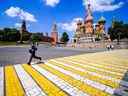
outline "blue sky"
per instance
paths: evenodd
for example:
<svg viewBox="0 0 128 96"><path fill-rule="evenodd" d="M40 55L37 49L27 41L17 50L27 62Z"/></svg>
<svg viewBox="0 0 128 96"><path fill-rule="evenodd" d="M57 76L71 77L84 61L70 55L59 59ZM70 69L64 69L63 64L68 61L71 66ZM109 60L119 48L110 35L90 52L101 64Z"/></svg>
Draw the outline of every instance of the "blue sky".
<svg viewBox="0 0 128 96"><path fill-rule="evenodd" d="M88 0L0 0L0 28L7 27L16 27L18 28L20 24L22 19L25 18L27 22L29 32L48 32L50 36L50 34L52 25L55 21L58 25L59 36L60 35L65 31L68 32L69 35L72 36L75 29L75 24L78 19L84 19L86 14L86 9L85 11L86 5ZM112 17L115 16L117 20L122 20L126 23L128 23L128 0L89 0L92 5L93 14L94 18L94 23L96 23L98 19L102 16L103 16L106 18L107 24L106 22L106 27L110 26L111 24Z"/></svg>

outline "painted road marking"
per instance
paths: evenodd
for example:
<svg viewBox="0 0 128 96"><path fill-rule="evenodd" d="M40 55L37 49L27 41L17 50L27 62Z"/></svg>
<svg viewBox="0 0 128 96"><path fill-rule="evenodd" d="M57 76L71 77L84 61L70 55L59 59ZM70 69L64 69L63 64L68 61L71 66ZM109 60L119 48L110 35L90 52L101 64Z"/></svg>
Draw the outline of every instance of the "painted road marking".
<svg viewBox="0 0 128 96"><path fill-rule="evenodd" d="M89 71L93 72L97 72L99 74L103 75L103 74L107 76L110 76L117 79L121 79L123 75L124 74L118 74L114 73L114 74L110 71L102 69L103 68L98 68L92 64L91 66L90 64L83 62L79 62L78 60L74 61L76 60L70 60L67 62L70 62L74 64L79 65ZM63 60L64 60L64 59L63 58ZM118 82L118 81L117 80L117 82Z"/></svg>
<svg viewBox="0 0 128 96"><path fill-rule="evenodd" d="M125 71L126 69L125 68L121 69L121 68L116 66L116 69L115 66L110 66L106 65L106 63L102 61L102 63L100 59L100 62L94 61L96 62L92 62L88 60L81 58L72 58L70 59L76 60L80 60L82 63L82 61L87 64L89 64L98 68L101 68L105 70L108 70L119 73L123 73L127 71ZM108 63L107 62L107 64L108 64ZM124 71L124 69L125 69L125 70Z"/></svg>
<svg viewBox="0 0 128 96"><path fill-rule="evenodd" d="M119 83L117 82L112 81L113 78L111 78L109 77L108 79L108 76L101 75L96 73L97 72L92 72L88 71L85 69L83 69L77 66L73 65L70 64L72 63L68 64L70 63L65 63L59 62L55 60L52 60L48 62L51 63L53 62L54 64L54 62L59 64L57 65L61 67L61 65L64 65L62 67L65 66L65 68L78 74L80 74L80 75L85 77L91 80L102 83L106 85L108 85L113 88L117 88L119 85Z"/></svg>
<svg viewBox="0 0 128 96"><path fill-rule="evenodd" d="M47 78L40 74L40 73L30 66L26 64L24 64L23 67L25 70L26 71L29 73L38 84L39 86L40 84L40 86L44 91L46 94L46 95L51 96L67 96L67 95L64 91L60 90L57 86L47 79L45 79Z"/></svg>
<svg viewBox="0 0 128 96"><path fill-rule="evenodd" d="M45 96L47 95L43 92L44 91L40 89L40 88L35 82L29 74L23 69L21 65L16 65L14 66L19 78L20 79L23 86L25 90L27 96Z"/></svg>
<svg viewBox="0 0 128 96"><path fill-rule="evenodd" d="M126 75L124 74L127 70L128 66L128 55L126 54L128 51L124 50L120 51L105 52L90 54L71 56L62 58L52 59L45 62L47 64L43 64L28 66L27 64L19 65L14 65L10 66L0 67L0 96L70 96L68 95L75 96L110 96L114 94L112 93L116 93L119 95L123 96L127 96L128 94L127 90L128 86L128 82L126 78L122 80ZM106 71L110 71L110 72L106 72ZM112 72L116 72L114 73L110 73ZM118 73L118 75L115 74Z"/></svg>
<svg viewBox="0 0 128 96"><path fill-rule="evenodd" d="M115 76L122 76L124 74L122 73L115 72L108 70L106 70L102 68L98 68L99 65L94 63L91 63L77 59L71 59L70 57L70 60L75 61L73 62L78 63L89 66L98 70L100 70L114 75Z"/></svg>
<svg viewBox="0 0 128 96"><path fill-rule="evenodd" d="M6 77L5 81L5 85L6 89L5 87L6 91L5 89L6 93L5 92L6 96L25 96L25 93L23 87L22 87L20 82L18 78L14 68L12 67L14 66L6 66L5 69L5 79Z"/></svg>
<svg viewBox="0 0 128 96"><path fill-rule="evenodd" d="M114 89L110 87L99 83L88 79L85 78L87 77L83 77L72 72L59 67L54 64L54 66L52 62L52 64L48 63L46 64L56 69L57 70L58 70L63 73L67 75L71 76L75 79L77 80L81 80L81 82L85 82L84 83L89 85L93 87L102 91L104 91L110 94L113 94L114 93Z"/></svg>
<svg viewBox="0 0 128 96"><path fill-rule="evenodd" d="M70 61L67 62L71 62L75 64L79 63L78 64L80 65L82 65L80 66L87 68L85 67L90 67L85 70L93 71L88 69L91 69L89 68L96 69L95 71L93 70L95 72L96 71L98 73L104 75L102 74L106 75L111 76L114 78L117 78L115 79L114 80L114 81L119 83L124 86L127 86L128 88L128 82L127 82L123 80L121 80L124 75L124 73L120 74L118 73L105 70L101 68L97 68L97 67L92 65L92 66L87 64L86 62L85 65L83 61L82 63L78 61L81 61L79 60L75 60L75 62L70 60ZM128 70L123 69L126 71ZM108 73L110 74L107 74L107 71ZM98 71L103 71L101 72ZM95 64L94 63L94 65L95 65ZM122 76L119 76L120 75ZM77 63L76 63L76 62L77 62ZM106 72L106 73L105 73L105 72Z"/></svg>
<svg viewBox="0 0 128 96"><path fill-rule="evenodd" d="M54 75L48 71L42 68L37 65L32 65L33 67L43 75L49 79L51 81L61 88L61 89L65 91L71 96L90 96L85 93L72 86L63 80L58 77L59 76Z"/></svg>
<svg viewBox="0 0 128 96"><path fill-rule="evenodd" d="M112 66L118 68L124 69L128 69L128 65L125 63L128 63L128 61L125 60L127 59L123 59L123 57L114 58L114 56L109 56L111 57L107 56L106 58L105 54L101 54L101 55L99 58L100 53L99 55L93 56L92 57L90 56L85 55L81 56L75 56L70 58L75 59L80 59L82 62L84 60L86 62L91 62L95 64L99 64L100 63L105 66L107 67L108 66ZM122 59L124 60L121 60Z"/></svg>
<svg viewBox="0 0 128 96"><path fill-rule="evenodd" d="M90 95L91 96L100 96L98 95L103 96L110 96L110 95L102 91L90 86L91 85L89 85L85 83L80 80L77 80L80 78L78 77L77 76L78 79L74 78L71 76L64 73L62 69L62 73L61 71L56 69L57 68L54 68L47 63L44 65L42 64L41 66L50 72L56 75L67 82L73 86L74 86L80 90Z"/></svg>
<svg viewBox="0 0 128 96"><path fill-rule="evenodd" d="M4 96L4 71L3 67L0 67L0 96Z"/></svg>

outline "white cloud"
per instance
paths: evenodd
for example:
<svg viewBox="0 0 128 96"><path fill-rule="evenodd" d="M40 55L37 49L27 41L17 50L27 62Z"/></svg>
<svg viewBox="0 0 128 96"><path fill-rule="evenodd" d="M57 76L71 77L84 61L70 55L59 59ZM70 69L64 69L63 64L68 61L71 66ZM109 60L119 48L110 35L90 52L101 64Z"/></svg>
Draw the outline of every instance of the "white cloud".
<svg viewBox="0 0 128 96"><path fill-rule="evenodd" d="M38 21L34 18L36 17L30 13L27 12L23 10L18 7L12 7L14 6L11 7L5 11L6 14L11 17L19 17L21 19L25 19L27 21L34 22Z"/></svg>
<svg viewBox="0 0 128 96"><path fill-rule="evenodd" d="M63 23L58 23L58 25L61 29L65 31L72 32L76 30L77 25L76 25L78 21L79 20L83 21L83 19L81 18L74 18L71 22Z"/></svg>
<svg viewBox="0 0 128 96"><path fill-rule="evenodd" d="M116 3L115 1L117 0L91 0L89 1L92 6L93 11L101 11L99 12L108 11L112 11L117 9L121 7L123 7L121 6L125 3L124 2L120 2ZM86 5L88 4L88 1L87 0L83 0L83 4Z"/></svg>
<svg viewBox="0 0 128 96"><path fill-rule="evenodd" d="M15 25L13 25L17 28L20 28L21 27L21 23L15 23Z"/></svg>
<svg viewBox="0 0 128 96"><path fill-rule="evenodd" d="M46 5L53 7L54 7L61 1L59 0L42 0L44 1Z"/></svg>

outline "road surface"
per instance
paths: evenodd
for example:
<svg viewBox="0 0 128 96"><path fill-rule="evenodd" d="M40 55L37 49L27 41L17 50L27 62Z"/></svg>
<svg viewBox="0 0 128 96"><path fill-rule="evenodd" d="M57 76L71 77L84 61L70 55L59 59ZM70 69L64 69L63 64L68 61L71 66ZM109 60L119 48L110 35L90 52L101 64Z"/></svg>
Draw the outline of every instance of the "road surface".
<svg viewBox="0 0 128 96"><path fill-rule="evenodd" d="M30 47L31 46L7 46L5 47L0 47L0 65L13 64L20 64L27 63L30 56L29 52L28 51ZM42 57L45 60L49 60L47 59L62 57L74 55L86 53L91 52L103 51L106 49L82 49L78 48L80 49L76 48L78 49L70 48L60 48L50 47L42 45L41 44L38 48L37 55Z"/></svg>

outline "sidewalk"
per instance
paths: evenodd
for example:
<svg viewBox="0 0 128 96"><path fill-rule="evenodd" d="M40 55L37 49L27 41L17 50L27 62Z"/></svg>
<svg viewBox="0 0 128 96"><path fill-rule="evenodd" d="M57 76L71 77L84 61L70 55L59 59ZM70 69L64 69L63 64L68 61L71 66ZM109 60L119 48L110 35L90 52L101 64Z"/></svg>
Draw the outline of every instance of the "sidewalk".
<svg viewBox="0 0 128 96"><path fill-rule="evenodd" d="M0 48L4 48L11 47L29 47L31 45L9 45L3 46L5 45L0 45Z"/></svg>

